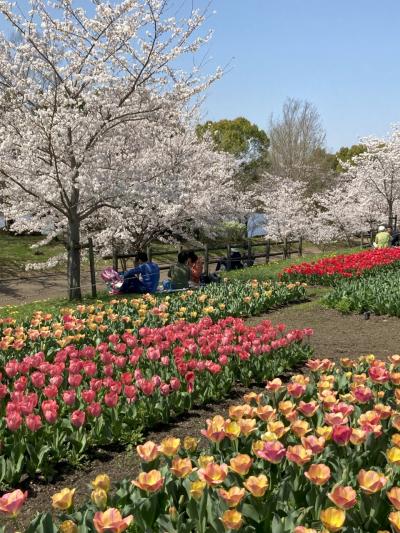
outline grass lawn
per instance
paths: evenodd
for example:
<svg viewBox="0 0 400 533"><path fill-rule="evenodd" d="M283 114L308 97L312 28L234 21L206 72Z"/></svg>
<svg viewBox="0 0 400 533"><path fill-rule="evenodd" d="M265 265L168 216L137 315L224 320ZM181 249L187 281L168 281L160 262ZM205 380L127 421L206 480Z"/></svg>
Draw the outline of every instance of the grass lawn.
<svg viewBox="0 0 400 533"><path fill-rule="evenodd" d="M44 239L40 236L15 236L0 230L0 278L8 277L17 271L24 270L24 266L28 263L37 263L46 261L53 256L61 253L65 250L62 245L57 243L51 244L35 249L30 247Z"/></svg>

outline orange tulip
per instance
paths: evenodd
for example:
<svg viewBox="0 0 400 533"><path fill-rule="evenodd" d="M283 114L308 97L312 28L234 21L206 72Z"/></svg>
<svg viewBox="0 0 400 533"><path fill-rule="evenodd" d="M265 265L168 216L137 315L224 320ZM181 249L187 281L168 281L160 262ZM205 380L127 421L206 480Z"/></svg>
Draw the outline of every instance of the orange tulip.
<svg viewBox="0 0 400 533"><path fill-rule="evenodd" d="M289 446L287 449L286 456L288 460L295 463L299 466L302 466L311 460L312 454L310 450L305 448L301 445L296 445L294 446Z"/></svg>
<svg viewBox="0 0 400 533"><path fill-rule="evenodd" d="M372 494L377 492L381 490L385 485L388 479L382 474L372 470L366 471L361 469L358 474L357 479L361 489L368 494Z"/></svg>
<svg viewBox="0 0 400 533"><path fill-rule="evenodd" d="M316 530L311 528L307 528L303 526L297 526L293 531L293 533L317 533L317 531Z"/></svg>
<svg viewBox="0 0 400 533"><path fill-rule="evenodd" d="M120 533L127 529L134 519L132 515L122 518L119 510L114 508L110 508L103 512L99 512L95 513L93 520L94 527L98 533Z"/></svg>
<svg viewBox="0 0 400 533"><path fill-rule="evenodd" d="M155 460L158 456L159 454L158 446L152 441L148 441L142 445L138 445L136 449L138 454L140 458L143 462L151 462Z"/></svg>
<svg viewBox="0 0 400 533"><path fill-rule="evenodd" d="M288 432L290 428L285 426L281 421L272 421L268 423L267 428L269 432L276 434L278 438L280 438Z"/></svg>
<svg viewBox="0 0 400 533"><path fill-rule="evenodd" d="M222 441L225 437L225 420L222 416L218 415L211 420L207 420L207 429L201 430L201 433L209 440L213 442L218 442Z"/></svg>
<svg viewBox="0 0 400 533"><path fill-rule="evenodd" d="M10 493L4 494L0 499L0 512L4 513L13 517L17 516L25 501L28 495L27 491L23 492L18 489Z"/></svg>
<svg viewBox="0 0 400 533"><path fill-rule="evenodd" d="M400 510L400 487L393 487L387 492L387 496L392 504L396 509L396 510Z"/></svg>
<svg viewBox="0 0 400 533"><path fill-rule="evenodd" d="M400 511L395 511L397 512L391 512L389 515L389 521L391 524L395 533L400 533Z"/></svg>
<svg viewBox="0 0 400 533"><path fill-rule="evenodd" d="M360 445L365 442L367 435L365 431L357 428L352 428L352 432L350 437L350 441L353 445L357 446Z"/></svg>
<svg viewBox="0 0 400 533"><path fill-rule="evenodd" d="M176 455L177 452L180 446L181 442L179 438L169 437L162 440L160 445L159 447L159 451L164 455L168 457L172 457L172 456Z"/></svg>
<svg viewBox="0 0 400 533"><path fill-rule="evenodd" d="M180 478L184 478L188 476L193 470L193 467L190 459L188 458L183 458L175 457L172 461L172 467L171 465L170 470L176 477Z"/></svg>
<svg viewBox="0 0 400 533"><path fill-rule="evenodd" d="M227 420L224 426L225 434L229 439L233 440L239 437L241 430L240 425L235 421L233 421Z"/></svg>
<svg viewBox="0 0 400 533"><path fill-rule="evenodd" d="M235 530L236 530L240 529L243 523L243 521L241 513L235 510L228 510L223 513L223 515L220 519L226 529Z"/></svg>
<svg viewBox="0 0 400 533"><path fill-rule="evenodd" d="M392 416L391 420L392 424L392 425L396 430L400 431L400 414L396 413Z"/></svg>
<svg viewBox="0 0 400 533"><path fill-rule="evenodd" d="M317 485L323 485L329 480L331 476L331 472L329 467L323 464L314 464L309 467L308 471L304 474L311 482Z"/></svg>
<svg viewBox="0 0 400 533"><path fill-rule="evenodd" d="M260 476L250 476L244 484L245 487L254 497L259 498L263 497L265 493L268 488L269 484L268 478L263 474L258 475Z"/></svg>
<svg viewBox="0 0 400 533"><path fill-rule="evenodd" d="M325 446L325 438L323 437L317 437L313 435L309 435L309 436L300 438L302 443L305 448L311 450L312 454L315 455L320 453L324 450Z"/></svg>
<svg viewBox="0 0 400 533"><path fill-rule="evenodd" d="M224 481L227 476L228 472L228 468L226 464L219 465L215 463L211 463L203 468L199 469L198 474L199 478L206 483L211 486L215 486L220 484Z"/></svg>
<svg viewBox="0 0 400 533"><path fill-rule="evenodd" d="M248 436L251 433L257 429L256 426L256 419L251 418L247 419L241 418L243 419L238 420L238 423L240 427L241 432L244 436Z"/></svg>
<svg viewBox="0 0 400 533"><path fill-rule="evenodd" d="M229 507L236 507L241 501L245 495L245 489L235 486L228 489L230 490L220 489L218 490L219 495L225 502Z"/></svg>
<svg viewBox="0 0 400 533"><path fill-rule="evenodd" d="M229 417L238 420L244 417L251 417L253 413L253 409L250 405L244 404L240 405L230 406L229 411Z"/></svg>
<svg viewBox="0 0 400 533"><path fill-rule="evenodd" d="M347 510L355 506L357 502L357 493L353 488L349 486L344 486L338 485L328 494L328 498L338 507L344 510Z"/></svg>
<svg viewBox="0 0 400 533"><path fill-rule="evenodd" d="M293 411L295 408L296 407L294 403L289 400L285 400L287 401L283 401L279 402L278 407L279 412L283 414L284 416L289 413Z"/></svg>
<svg viewBox="0 0 400 533"><path fill-rule="evenodd" d="M392 435L391 440L392 444L397 447L400 447L400 433L396 433Z"/></svg>
<svg viewBox="0 0 400 533"><path fill-rule="evenodd" d="M324 527L330 532L336 532L343 528L346 516L344 511L335 507L330 507L321 511L320 515L320 519Z"/></svg>
<svg viewBox="0 0 400 533"><path fill-rule="evenodd" d="M283 386L282 381L280 378L276 378L272 380L267 382L265 389L269 392L273 392L272 393L276 392L282 388Z"/></svg>
<svg viewBox="0 0 400 533"><path fill-rule="evenodd" d="M303 415L307 417L311 417L315 414L319 407L318 403L315 401L311 401L307 403L302 401L301 400L298 406L298 409Z"/></svg>
<svg viewBox="0 0 400 533"><path fill-rule="evenodd" d="M253 461L247 454L238 454L230 460L230 469L236 473L242 476L246 475L250 469L252 465Z"/></svg>
<svg viewBox="0 0 400 533"><path fill-rule="evenodd" d="M74 494L76 489L64 488L59 492L52 496L52 504L53 508L60 510L68 510L73 504L73 500Z"/></svg>
<svg viewBox="0 0 400 533"><path fill-rule="evenodd" d="M161 474L158 470L152 470L148 472L141 472L138 476L136 480L132 481L133 484L142 490L152 493L156 492L163 486L164 479Z"/></svg>
<svg viewBox="0 0 400 533"><path fill-rule="evenodd" d="M298 437L300 438L310 431L310 428L309 423L303 420L295 420L291 425L291 429L294 434Z"/></svg>
<svg viewBox="0 0 400 533"><path fill-rule="evenodd" d="M264 406L259 406L256 410L255 408L255 413L257 417L264 421L273 420L276 416L276 411L272 406L268 405L262 405Z"/></svg>

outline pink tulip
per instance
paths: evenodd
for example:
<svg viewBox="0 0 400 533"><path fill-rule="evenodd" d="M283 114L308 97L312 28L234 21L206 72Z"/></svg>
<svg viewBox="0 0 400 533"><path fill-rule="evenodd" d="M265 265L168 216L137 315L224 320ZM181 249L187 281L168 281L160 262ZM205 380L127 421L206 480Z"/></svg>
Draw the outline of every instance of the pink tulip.
<svg viewBox="0 0 400 533"><path fill-rule="evenodd" d="M23 421L21 415L17 412L14 411L6 416L6 422L7 428L11 431L17 431L20 427Z"/></svg>
<svg viewBox="0 0 400 533"><path fill-rule="evenodd" d="M0 499L0 511L4 513L13 517L17 516L28 495L27 491L23 492L18 489L12 492L4 494Z"/></svg>
<svg viewBox="0 0 400 533"><path fill-rule="evenodd" d="M79 428L84 425L85 421L85 412L81 410L75 410L71 415L71 422L74 427Z"/></svg>
<svg viewBox="0 0 400 533"><path fill-rule="evenodd" d="M26 425L31 432L35 432L39 430L42 426L41 416L37 415L31 414L26 417L25 421Z"/></svg>
<svg viewBox="0 0 400 533"><path fill-rule="evenodd" d="M333 427L332 438L338 445L343 446L347 445L350 440L350 439L352 432L352 428L346 425L336 425L334 426Z"/></svg>
<svg viewBox="0 0 400 533"><path fill-rule="evenodd" d="M92 402L86 409L89 415L93 417L98 417L101 415L102 409L100 403L96 402Z"/></svg>
<svg viewBox="0 0 400 533"><path fill-rule="evenodd" d="M118 403L119 398L117 394L113 393L110 392L110 393L105 394L104 398L104 402L108 408L114 408Z"/></svg>
<svg viewBox="0 0 400 533"><path fill-rule="evenodd" d="M76 400L76 391L72 389L68 390L65 390L62 395L63 400L65 403L66 404L70 406L74 404Z"/></svg>

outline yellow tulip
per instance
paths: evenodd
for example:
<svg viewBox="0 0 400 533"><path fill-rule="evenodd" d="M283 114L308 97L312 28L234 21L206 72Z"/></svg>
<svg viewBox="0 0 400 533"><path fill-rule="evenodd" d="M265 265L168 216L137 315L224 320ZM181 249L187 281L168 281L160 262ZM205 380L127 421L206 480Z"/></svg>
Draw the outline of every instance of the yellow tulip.
<svg viewBox="0 0 400 533"><path fill-rule="evenodd" d="M74 494L76 489L64 488L59 492L52 496L52 504L53 508L60 510L68 510L73 504L73 500Z"/></svg>
<svg viewBox="0 0 400 533"><path fill-rule="evenodd" d="M320 519L324 527L330 532L336 532L341 530L344 524L346 517L345 511L342 510L335 507L330 507L321 511L320 515Z"/></svg>

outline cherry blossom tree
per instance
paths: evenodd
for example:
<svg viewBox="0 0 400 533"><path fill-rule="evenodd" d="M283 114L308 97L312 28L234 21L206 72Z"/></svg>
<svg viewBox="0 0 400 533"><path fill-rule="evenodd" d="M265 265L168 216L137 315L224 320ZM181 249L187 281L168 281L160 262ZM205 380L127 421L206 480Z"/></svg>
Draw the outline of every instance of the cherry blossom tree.
<svg viewBox="0 0 400 533"><path fill-rule="evenodd" d="M138 123L163 123L170 112L190 101L221 75L220 71L208 77L200 77L197 67L186 73L178 67L182 57L195 54L211 35L199 35L206 14L193 10L185 17L177 18L171 11L176 8L167 0L122 0L111 4L94 0L85 3L87 11L68 0L29 0L29 9L25 15L20 7L4 0L0 0L0 10L3 20L19 38L9 40L4 34L0 35L0 179L5 182L6 216L15 221L14 230L46 230L50 239L55 234L65 233L68 253L69 298L80 297L80 246L82 242L82 229L103 210L117 210L121 197L136 177L145 175L137 171L137 151L134 138L129 140L133 148L129 154L126 148L130 133Z"/></svg>
<svg viewBox="0 0 400 533"><path fill-rule="evenodd" d="M353 158L351 162L340 162L345 171L344 178L351 183L351 188L359 193L360 198L366 196L371 198L374 203L384 207L384 211L388 221L391 225L395 210L399 208L400 198L400 126L395 126L387 139L368 137L360 140L365 149L363 152Z"/></svg>
<svg viewBox="0 0 400 533"><path fill-rule="evenodd" d="M289 178L283 178L267 175L264 180L258 196L259 206L267 216L267 237L275 240L292 239L296 239L301 236L305 236L309 233L311 203L307 195L307 184L302 181L293 180Z"/></svg>
<svg viewBox="0 0 400 533"><path fill-rule="evenodd" d="M193 239L198 231L212 236L219 223L236 218L241 211L241 207L237 205L237 195L234 188L234 176L238 166L234 157L226 153L214 151L211 139L206 137L199 141L194 128L180 120L171 125L156 123L149 125L140 125L141 133L135 131L134 138L127 139L126 151L136 150L136 165L130 177L130 185L125 191L121 191L120 203L117 209L113 208L104 209L96 219L88 224L96 224L95 242L101 249L109 251L114 247L121 251L129 252L133 250L144 249L152 240L175 241L178 237L186 240ZM139 136L140 142L135 141Z"/></svg>
<svg viewBox="0 0 400 533"><path fill-rule="evenodd" d="M314 207L310 228L310 239L317 244L323 244L344 239L350 244L352 237L358 233L369 231L381 220L385 212L384 207L377 197L368 193L365 187L360 189L356 181L348 181L343 177L334 187L322 193L313 195L312 200Z"/></svg>

